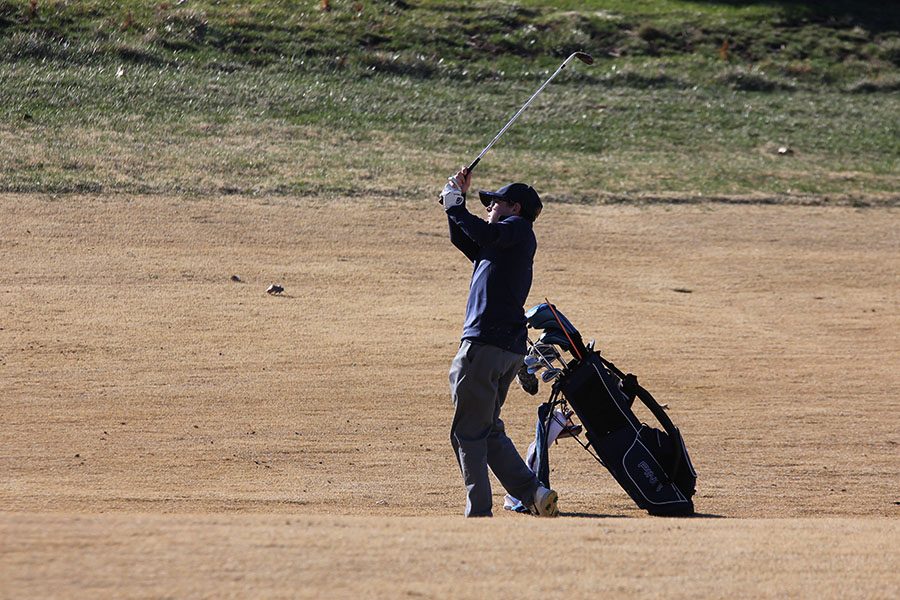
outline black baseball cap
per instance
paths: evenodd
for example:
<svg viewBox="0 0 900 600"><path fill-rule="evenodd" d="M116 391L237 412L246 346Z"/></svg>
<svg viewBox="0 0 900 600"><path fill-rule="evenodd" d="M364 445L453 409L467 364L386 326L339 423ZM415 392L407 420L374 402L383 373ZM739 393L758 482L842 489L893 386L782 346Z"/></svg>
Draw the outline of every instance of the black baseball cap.
<svg viewBox="0 0 900 600"><path fill-rule="evenodd" d="M487 207L494 201L500 200L509 203L519 203L521 207L520 215L534 222L541 212L542 208L542 204L538 194L531 186L523 183L513 183L503 187L496 191L491 191L479 190L479 197L483 205Z"/></svg>

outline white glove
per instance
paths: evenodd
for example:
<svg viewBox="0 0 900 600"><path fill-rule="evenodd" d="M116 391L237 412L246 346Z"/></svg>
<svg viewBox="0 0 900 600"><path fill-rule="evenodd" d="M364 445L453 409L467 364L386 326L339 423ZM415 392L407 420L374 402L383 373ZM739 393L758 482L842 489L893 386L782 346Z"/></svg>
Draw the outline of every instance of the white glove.
<svg viewBox="0 0 900 600"><path fill-rule="evenodd" d="M455 177L450 177L444 187L440 197L440 201L443 205L445 211L456 206L463 205L465 201L465 198Z"/></svg>

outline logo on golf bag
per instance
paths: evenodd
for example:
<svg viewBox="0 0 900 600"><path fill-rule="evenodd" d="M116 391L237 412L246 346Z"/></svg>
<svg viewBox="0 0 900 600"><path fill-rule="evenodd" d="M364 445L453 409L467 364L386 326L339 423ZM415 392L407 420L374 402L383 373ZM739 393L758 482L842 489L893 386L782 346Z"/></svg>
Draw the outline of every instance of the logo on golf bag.
<svg viewBox="0 0 900 600"><path fill-rule="evenodd" d="M637 466L642 470L644 475L647 479L651 485L656 486L656 490L657 492L661 491L663 487L659 480L646 461L641 461Z"/></svg>

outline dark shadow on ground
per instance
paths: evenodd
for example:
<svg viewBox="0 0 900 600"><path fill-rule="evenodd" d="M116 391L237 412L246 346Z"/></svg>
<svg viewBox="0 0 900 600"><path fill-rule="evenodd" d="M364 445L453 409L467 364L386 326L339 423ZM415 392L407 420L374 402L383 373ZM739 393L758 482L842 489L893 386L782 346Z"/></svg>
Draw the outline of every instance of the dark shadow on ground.
<svg viewBox="0 0 900 600"><path fill-rule="evenodd" d="M627 515L615 515L598 513L576 512L560 512L560 517L588 518L591 519L630 519L635 517ZM728 516L709 513L695 513L691 515L672 518L695 519L728 519Z"/></svg>
<svg viewBox="0 0 900 600"><path fill-rule="evenodd" d="M633 517L625 515L615 515L595 513L575 512L560 512L560 517L588 518L593 519L629 519Z"/></svg>

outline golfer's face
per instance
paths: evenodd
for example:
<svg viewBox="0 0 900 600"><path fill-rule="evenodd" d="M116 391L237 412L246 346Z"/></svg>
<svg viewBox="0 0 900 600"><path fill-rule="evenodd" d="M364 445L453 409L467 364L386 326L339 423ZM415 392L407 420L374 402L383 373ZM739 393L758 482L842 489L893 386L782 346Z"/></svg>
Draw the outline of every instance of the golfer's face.
<svg viewBox="0 0 900 600"><path fill-rule="evenodd" d="M516 214L515 208L517 204L511 204L502 200L495 200L487 207L488 215L488 223L497 223L501 218L515 214Z"/></svg>

